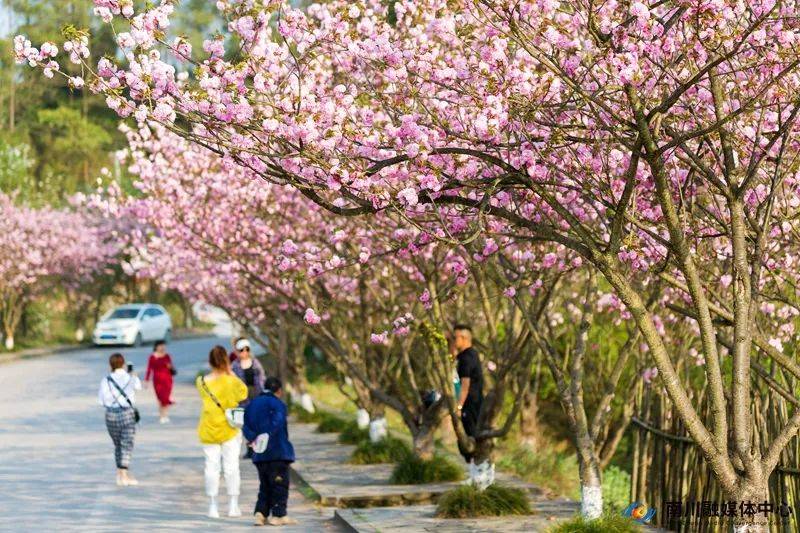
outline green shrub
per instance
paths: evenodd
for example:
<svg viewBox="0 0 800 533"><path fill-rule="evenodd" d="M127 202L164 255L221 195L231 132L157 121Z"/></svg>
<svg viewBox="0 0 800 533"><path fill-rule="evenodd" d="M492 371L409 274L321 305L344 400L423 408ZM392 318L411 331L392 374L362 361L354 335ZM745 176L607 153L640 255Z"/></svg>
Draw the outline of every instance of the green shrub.
<svg viewBox="0 0 800 533"><path fill-rule="evenodd" d="M444 456L436 456L432 459L428 460L424 460L412 454L408 454L398 462L391 476L391 482L395 484L418 484L453 481L463 480L464 474L463 468Z"/></svg>
<svg viewBox="0 0 800 533"><path fill-rule="evenodd" d="M511 515L527 515L533 513L527 494L521 489L494 484L481 491L472 485L464 485L445 493L439 498L436 513L436 517L449 518L466 518Z"/></svg>
<svg viewBox="0 0 800 533"><path fill-rule="evenodd" d="M366 428L359 428L356 421L350 421L346 423L339 436L338 441L343 444L358 444L369 439L369 430Z"/></svg>
<svg viewBox="0 0 800 533"><path fill-rule="evenodd" d="M317 432L322 433L333 433L341 431L346 424L346 421L340 417L326 412L320 412L318 416L318 421Z"/></svg>
<svg viewBox="0 0 800 533"><path fill-rule="evenodd" d="M603 472L602 489L604 507L604 511L611 514L620 514L628 503L630 495L630 487L631 477L629 473L616 466L611 465Z"/></svg>
<svg viewBox="0 0 800 533"><path fill-rule="evenodd" d="M391 437L387 437L376 443L372 443L369 439L360 442L351 457L350 463L355 464L369 464L390 463L399 462L412 453L408 444L401 440Z"/></svg>
<svg viewBox="0 0 800 533"><path fill-rule="evenodd" d="M623 516L617 513L606 513L600 518L593 520L587 520L580 515L568 521L556 525L548 530L548 533L637 533L642 531L641 527L631 519Z"/></svg>

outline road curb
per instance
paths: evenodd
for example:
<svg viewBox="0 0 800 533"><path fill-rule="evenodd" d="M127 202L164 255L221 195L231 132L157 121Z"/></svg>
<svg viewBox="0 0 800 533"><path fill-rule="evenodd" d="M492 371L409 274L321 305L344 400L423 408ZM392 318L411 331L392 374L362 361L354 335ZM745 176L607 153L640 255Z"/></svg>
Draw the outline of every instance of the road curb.
<svg viewBox="0 0 800 533"><path fill-rule="evenodd" d="M375 532L375 528L367 529L359 529L354 524L356 521L356 515L352 509L336 509L334 512L334 520L337 524L345 529L349 533L360 533ZM348 520L348 516L351 518Z"/></svg>
<svg viewBox="0 0 800 533"><path fill-rule="evenodd" d="M89 343L83 343L72 345L59 345L48 347L37 348L15 352L0 354L0 364L20 360L37 358L52 355L91 348L93 346Z"/></svg>
<svg viewBox="0 0 800 533"><path fill-rule="evenodd" d="M83 343L79 344L68 344L28 349L17 352L5 353L0 353L0 365L21 360L32 359L93 348L95 346L90 343ZM172 340L184 340L217 336L211 332L187 332L182 334L177 333L173 335Z"/></svg>

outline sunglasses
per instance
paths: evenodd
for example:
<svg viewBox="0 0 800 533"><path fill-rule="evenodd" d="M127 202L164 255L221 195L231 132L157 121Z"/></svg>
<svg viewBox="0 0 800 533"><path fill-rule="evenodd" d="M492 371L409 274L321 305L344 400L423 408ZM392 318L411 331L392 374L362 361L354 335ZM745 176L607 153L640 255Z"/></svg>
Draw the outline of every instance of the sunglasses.
<svg viewBox="0 0 800 533"><path fill-rule="evenodd" d="M239 350L240 351L248 351L249 353L250 349L249 347L245 347Z"/></svg>

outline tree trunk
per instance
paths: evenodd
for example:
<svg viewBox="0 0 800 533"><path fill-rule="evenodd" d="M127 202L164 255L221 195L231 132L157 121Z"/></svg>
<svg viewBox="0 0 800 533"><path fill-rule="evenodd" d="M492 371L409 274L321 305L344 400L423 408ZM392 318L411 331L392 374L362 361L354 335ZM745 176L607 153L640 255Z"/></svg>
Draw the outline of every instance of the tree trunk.
<svg viewBox="0 0 800 533"><path fill-rule="evenodd" d="M7 350L13 350L15 345L15 335L21 319L23 315L23 306L19 304L15 300L15 302L5 304L3 312L3 327L5 335L5 339L4 343Z"/></svg>
<svg viewBox="0 0 800 533"><path fill-rule="evenodd" d="M276 361L276 367L277 377L284 383L290 383L288 357L289 347L288 334L285 328L279 325L278 332L277 346L275 351Z"/></svg>
<svg viewBox="0 0 800 533"><path fill-rule="evenodd" d="M289 379L301 394L307 393L308 388L308 382L306 374L305 358L303 352L304 345L294 345L290 344L289 348L287 361L288 365L288 373Z"/></svg>
<svg viewBox="0 0 800 533"><path fill-rule="evenodd" d="M376 443L380 441L388 436L388 425L385 418L382 414L376 417L371 417L371 420L369 424L369 436L371 442Z"/></svg>
<svg viewBox="0 0 800 533"><path fill-rule="evenodd" d="M523 395L522 402L522 406L520 410L520 442L530 447L535 449L538 443L537 440L540 430L538 423L538 404L537 399L532 391L528 391Z"/></svg>
<svg viewBox="0 0 800 533"><path fill-rule="evenodd" d="M439 427L439 436L442 442L443 443L448 446L456 446L458 441L456 432L453 426L453 422L450 416L446 416L443 421L443 422Z"/></svg>
<svg viewBox="0 0 800 533"><path fill-rule="evenodd" d="M603 500L601 478L599 466L595 454L588 450L578 450L579 473L581 489L581 515L585 518L591 520L599 518L602 514L603 508Z"/></svg>
<svg viewBox="0 0 800 533"><path fill-rule="evenodd" d="M364 429L368 427L370 423L370 417L368 412L364 408L359 408L356 414L356 418L357 424L360 429Z"/></svg>
<svg viewBox="0 0 800 533"><path fill-rule="evenodd" d="M413 435L413 451L416 456L423 460L431 460L434 456L434 440L435 428L422 424Z"/></svg>
<svg viewBox="0 0 800 533"><path fill-rule="evenodd" d="M184 318L184 327L191 330L194 326L194 320L192 307L191 303L184 298L183 300Z"/></svg>
<svg viewBox="0 0 800 533"><path fill-rule="evenodd" d="M10 70L10 75L9 86L10 90L9 99L9 131L14 132L16 123L15 116L16 100L15 96L16 90L16 84L14 76L16 70L13 66Z"/></svg>
<svg viewBox="0 0 800 533"><path fill-rule="evenodd" d="M737 489L729 493L725 492L726 500L736 502L737 506L737 513L734 523L733 529L734 533L769 533L769 529L768 518L764 517L763 513L760 514L756 512L758 504L769 500L769 493L767 483L768 476L762 475L755 479L743 479ZM750 516L743 516L738 507L741 504L747 505L752 502L754 514ZM777 508L780 502L774 502Z"/></svg>
<svg viewBox="0 0 800 533"><path fill-rule="evenodd" d="M469 482L480 490L484 490L489 486L493 484L495 480L495 466L493 461L495 442L493 438L476 440L475 450L469 466Z"/></svg>
<svg viewBox="0 0 800 533"><path fill-rule="evenodd" d="M311 395L307 392L301 392L299 398L300 398L299 403L302 408L306 411L310 413L315 413L315 407Z"/></svg>

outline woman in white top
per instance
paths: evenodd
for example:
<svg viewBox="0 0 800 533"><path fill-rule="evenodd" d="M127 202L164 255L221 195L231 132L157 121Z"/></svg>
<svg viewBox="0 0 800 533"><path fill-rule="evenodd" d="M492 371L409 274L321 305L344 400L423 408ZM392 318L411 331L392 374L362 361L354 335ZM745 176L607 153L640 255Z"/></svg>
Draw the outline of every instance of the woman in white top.
<svg viewBox="0 0 800 533"><path fill-rule="evenodd" d="M101 381L98 396L99 403L105 407L106 412L105 417L107 430L114 444L117 470L117 485L124 486L137 485L138 481L130 475L128 470L134 443L136 418L135 401L135 391L143 388L139 379L134 373L125 369L125 360L122 354L117 353L110 355L109 362L111 372Z"/></svg>

